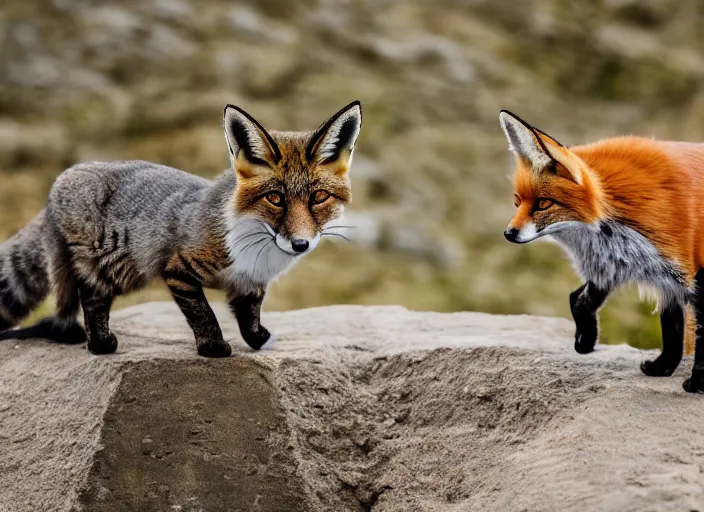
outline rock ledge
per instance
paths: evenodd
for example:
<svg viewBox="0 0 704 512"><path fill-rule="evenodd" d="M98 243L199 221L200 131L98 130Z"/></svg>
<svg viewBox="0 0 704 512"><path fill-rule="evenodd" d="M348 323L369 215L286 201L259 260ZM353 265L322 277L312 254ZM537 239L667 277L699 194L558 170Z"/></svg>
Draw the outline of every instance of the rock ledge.
<svg viewBox="0 0 704 512"><path fill-rule="evenodd" d="M260 511L551 510L599 511L694 510L704 502L704 397L684 394L680 384L692 361L684 363L674 378L650 379L639 374L638 362L653 355L624 346L604 347L585 357L572 352L572 323L562 319L464 313L448 314L412 312L400 307L339 306L264 315L265 325L279 335L275 348L254 354L245 347L224 305L215 307L236 354L227 360L199 359L185 321L172 303L153 303L115 312L113 326L121 344L115 356L91 357L82 347L53 345L41 340L0 345L0 511L256 510Z"/></svg>

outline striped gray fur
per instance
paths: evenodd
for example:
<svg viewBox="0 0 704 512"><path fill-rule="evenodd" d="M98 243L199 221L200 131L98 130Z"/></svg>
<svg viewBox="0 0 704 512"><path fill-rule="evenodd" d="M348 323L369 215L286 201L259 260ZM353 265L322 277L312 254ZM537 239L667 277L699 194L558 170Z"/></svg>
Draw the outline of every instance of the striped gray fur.
<svg viewBox="0 0 704 512"><path fill-rule="evenodd" d="M224 208L233 195L237 180L233 171L227 171L214 182L165 166L143 161L81 163L66 170L58 177L50 191L47 207L32 221L9 240L0 245L0 331L16 326L54 289L57 295L57 311L53 320L56 325L73 324L79 309L79 290L83 287L105 298L136 291L160 276L173 256L183 250L221 240L219 264L200 269L203 284L216 288L223 287L221 272L229 263L226 257ZM2 333L3 338L14 337L14 331Z"/></svg>
<svg viewBox="0 0 704 512"><path fill-rule="evenodd" d="M64 172L56 181L50 193L46 220L55 227L61 238L54 243L68 245L73 269L79 279L99 291L118 295L137 290L159 276L175 253L208 243L209 237L222 240L224 235L223 211L236 186L234 172L228 171L213 183L205 179L162 165L140 161L107 163L94 162L77 165ZM228 264L223 260L220 268L210 269L209 276L214 279L216 273ZM81 212L77 216L66 212Z"/></svg>
<svg viewBox="0 0 704 512"><path fill-rule="evenodd" d="M227 356L232 352L204 295L203 288L224 289L245 341L256 350L269 340L270 334L260 323L260 310L268 284L316 246L327 224L342 213L349 182L346 172L339 175L337 157L348 166L361 124L361 110L357 101L338 112L316 132L267 132L253 118L236 107L225 108L225 132L234 166L213 181L166 166L144 161L92 162L78 164L64 171L53 183L45 210L12 238L0 245L0 339L42 337L65 342L86 342L91 353L114 353L118 342L109 327L109 314L114 297L136 291L159 277L164 280L194 333L199 354L211 357ZM53 289L58 307L54 316L28 328L13 330ZM313 208L311 186L318 182L327 183L337 191L324 210ZM269 184L288 202L286 208L265 203ZM257 192L243 192L244 170L258 173L251 188ZM78 324L76 316L83 307L85 330ZM304 232L295 227L295 221L306 227ZM325 151L325 162L315 151Z"/></svg>

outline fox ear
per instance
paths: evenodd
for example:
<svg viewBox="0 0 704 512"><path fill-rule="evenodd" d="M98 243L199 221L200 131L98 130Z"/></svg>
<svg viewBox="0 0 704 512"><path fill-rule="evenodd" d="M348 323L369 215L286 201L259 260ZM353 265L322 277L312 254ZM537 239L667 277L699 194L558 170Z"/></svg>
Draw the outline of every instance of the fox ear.
<svg viewBox="0 0 704 512"><path fill-rule="evenodd" d="M509 143L510 150L518 157L528 162L535 172L554 172L563 177L571 180L578 184L583 183L578 159L564 146L553 137L532 126L511 112L502 109L499 116L501 125Z"/></svg>
<svg viewBox="0 0 704 512"><path fill-rule="evenodd" d="M524 121L514 114L505 110L501 110L499 117L501 126L505 134L509 144L509 148L516 156L525 160L531 164L532 168L537 170L548 167L552 163L552 159L540 137L537 131Z"/></svg>
<svg viewBox="0 0 704 512"><path fill-rule="evenodd" d="M228 104L224 110L224 126L225 136L235 171L239 164L243 165L250 164L257 166L269 166L277 164L282 156L276 143L266 130L250 115L238 107Z"/></svg>
<svg viewBox="0 0 704 512"><path fill-rule="evenodd" d="M354 101L336 113L319 128L313 134L306 148L306 155L308 162L315 162L321 164L330 164L334 162L340 162L338 173L345 173L349 170L355 145L361 128L362 118L361 105L359 101Z"/></svg>

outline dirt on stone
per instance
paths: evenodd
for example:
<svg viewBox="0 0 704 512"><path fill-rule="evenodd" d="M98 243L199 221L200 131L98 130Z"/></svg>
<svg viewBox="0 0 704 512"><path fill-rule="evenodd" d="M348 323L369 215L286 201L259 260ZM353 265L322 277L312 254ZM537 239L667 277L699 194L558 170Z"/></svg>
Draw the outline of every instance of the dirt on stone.
<svg viewBox="0 0 704 512"><path fill-rule="evenodd" d="M573 352L571 322L553 318L412 312L400 307L338 307L265 314L263 322L279 336L276 345L254 355L235 334L231 339L234 357L213 362L197 358L189 330L173 303L156 303L116 312L114 326L121 344L115 356L91 357L84 349L35 341L0 345L0 436L0 511L87 511L407 511L603 511L698 510L704 502L704 408L700 407L701 396L685 394L680 385L692 362L687 360L671 379L648 379L638 371L638 362L656 355L623 346L605 347L585 357ZM224 306L215 307L226 334L238 332Z"/></svg>
<svg viewBox="0 0 704 512"><path fill-rule="evenodd" d="M472 349L444 349L378 358L356 368L322 367L318 364L288 361L282 367L282 399L292 412L293 434L300 444L303 473L308 481L315 482L315 510L448 511L681 510L693 510L704 501L704 482L701 475L704 454L700 440L691 440L696 449L682 456L677 444L690 436L681 431L669 434L661 423L679 407L686 411L698 406L678 391L667 393L638 389L642 379L624 363L593 369L574 363L573 358L546 358L517 349L484 347ZM689 425L681 413L675 415Z"/></svg>
<svg viewBox="0 0 704 512"><path fill-rule="evenodd" d="M146 361L134 364L125 370L120 387L105 415L102 436L103 450L98 453L80 500L84 510L95 512L126 512L164 509L169 506L189 510L278 511L306 509L305 496L295 475L295 462L286 449L285 417L270 382L271 368L250 359L237 359L223 363L203 361Z"/></svg>

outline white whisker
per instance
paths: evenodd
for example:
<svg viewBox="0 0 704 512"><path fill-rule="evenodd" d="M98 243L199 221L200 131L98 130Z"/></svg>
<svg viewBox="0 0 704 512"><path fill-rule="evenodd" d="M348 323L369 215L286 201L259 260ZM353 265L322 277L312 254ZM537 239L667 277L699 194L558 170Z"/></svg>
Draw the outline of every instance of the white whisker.
<svg viewBox="0 0 704 512"><path fill-rule="evenodd" d="M265 238L269 238L268 234L263 233L259 232L252 232L254 233L249 233L236 239L235 244L239 247L240 244L246 240L257 236ZM244 249L239 249L242 250Z"/></svg>
<svg viewBox="0 0 704 512"><path fill-rule="evenodd" d="M347 241L347 242L351 242L351 240L347 237L346 236L339 233L329 232L324 232L322 236L334 236L339 237Z"/></svg>
<svg viewBox="0 0 704 512"><path fill-rule="evenodd" d="M242 290L265 286L291 266L297 259L295 255L288 254L277 246L275 233L272 227L262 220L244 217L236 217L231 210L226 210L227 230L227 249L232 263L226 271L225 278L234 283Z"/></svg>
<svg viewBox="0 0 704 512"><path fill-rule="evenodd" d="M263 242L267 242L271 239L267 236L263 236L241 248L242 249L238 249L240 254L242 254L250 248L255 246Z"/></svg>

